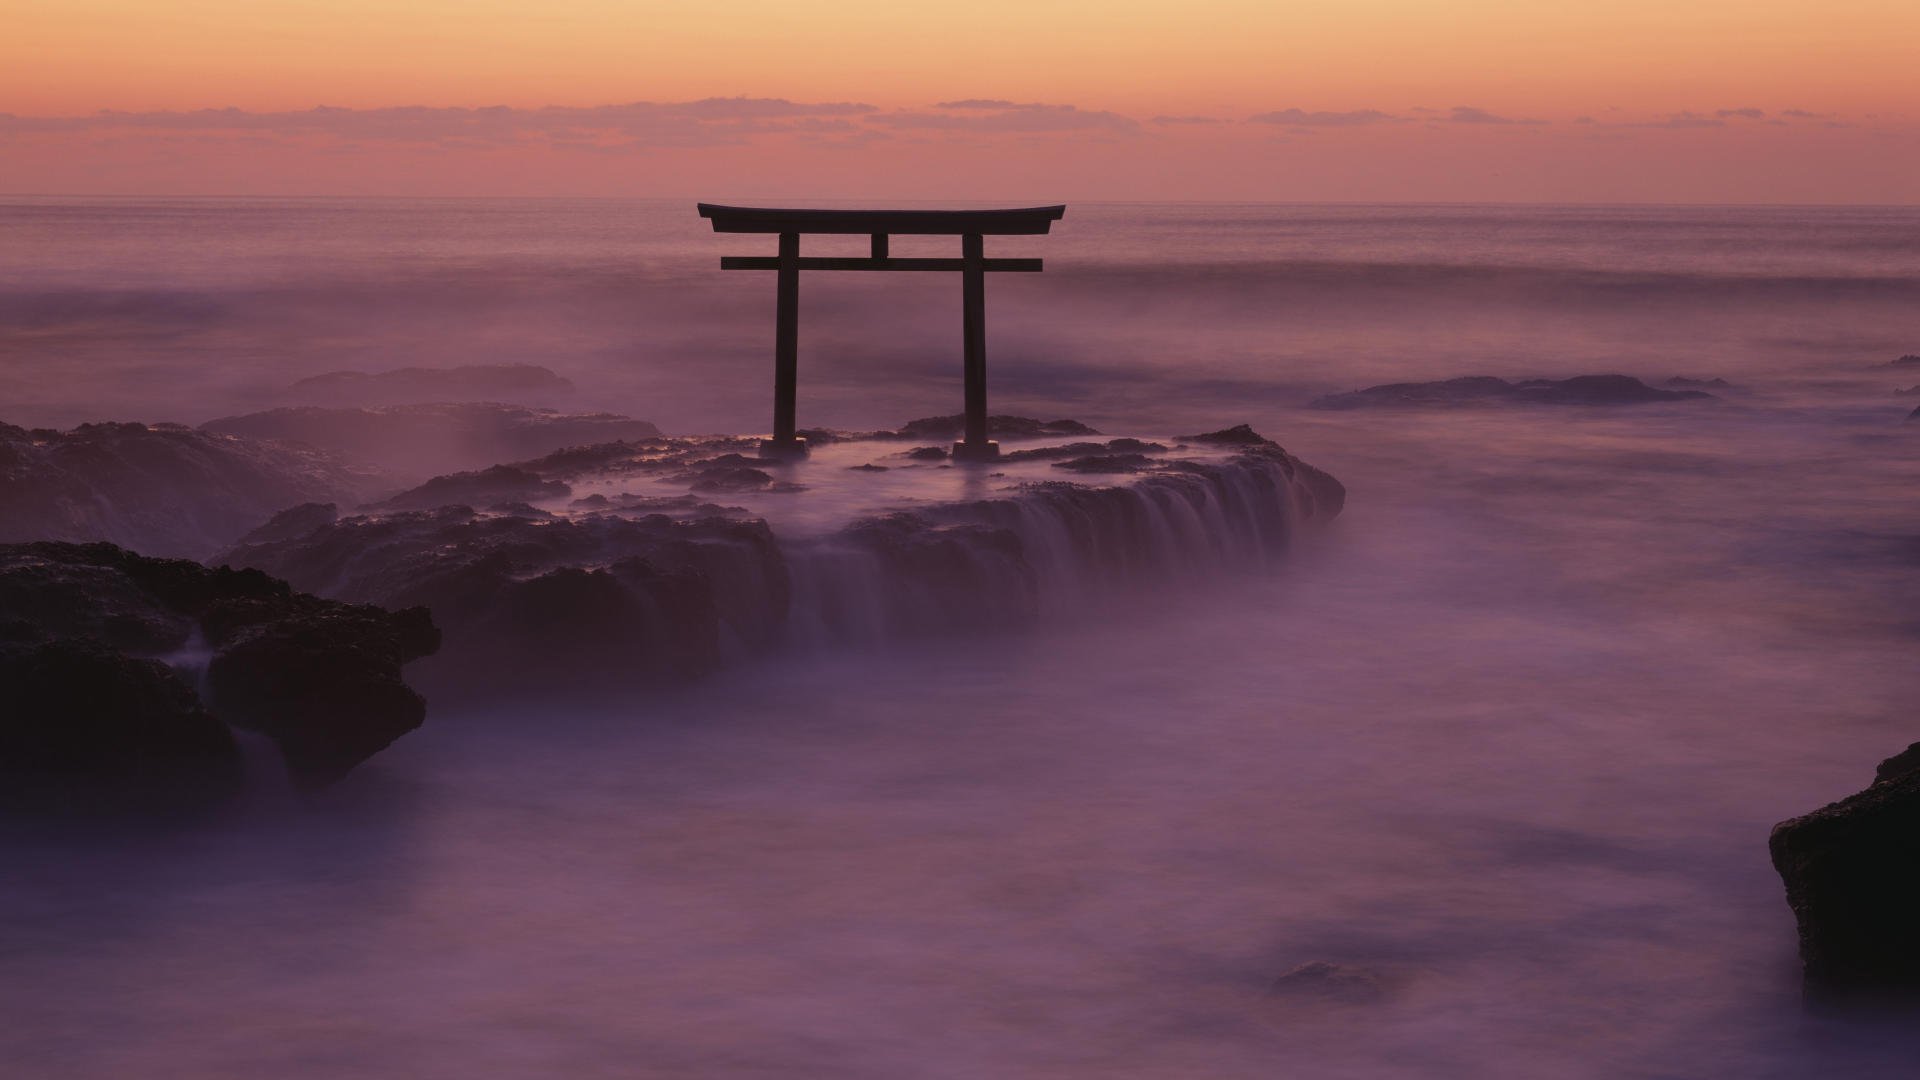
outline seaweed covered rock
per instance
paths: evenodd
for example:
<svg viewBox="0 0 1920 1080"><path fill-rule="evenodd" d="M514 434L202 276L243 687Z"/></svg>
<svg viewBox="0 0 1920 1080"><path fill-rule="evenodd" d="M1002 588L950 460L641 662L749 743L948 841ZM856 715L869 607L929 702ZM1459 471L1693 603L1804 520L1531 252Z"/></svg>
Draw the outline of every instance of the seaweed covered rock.
<svg viewBox="0 0 1920 1080"><path fill-rule="evenodd" d="M1920 1003L1920 744L1882 762L1875 783L1850 797L1775 826L1768 841L1772 860L1785 885L1788 902L1796 917L1808 997L1819 1002L1894 999Z"/></svg>
<svg viewBox="0 0 1920 1080"><path fill-rule="evenodd" d="M264 733L279 747L291 776L305 785L329 783L423 722L426 704L402 681L402 665L436 650L439 636L424 609L395 612L305 595L261 572L213 569L187 561L144 557L108 544L40 543L0 546L0 698L21 705L6 712L8 764L56 785L64 779L105 783L131 768L210 781L233 755L224 724ZM204 682L207 701L200 700L188 681Z"/></svg>
<svg viewBox="0 0 1920 1080"><path fill-rule="evenodd" d="M354 500L373 490L374 476L318 450L211 433L169 424L110 423L81 425L68 431L31 430L0 424L0 543L44 540L112 542L158 555L201 557L224 546L275 511L297 503Z"/></svg>

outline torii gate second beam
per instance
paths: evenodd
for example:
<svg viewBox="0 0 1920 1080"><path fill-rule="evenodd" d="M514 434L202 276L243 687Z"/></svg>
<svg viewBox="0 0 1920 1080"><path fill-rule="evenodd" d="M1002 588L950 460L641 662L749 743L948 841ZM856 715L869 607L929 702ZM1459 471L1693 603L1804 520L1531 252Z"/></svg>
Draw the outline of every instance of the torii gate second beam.
<svg viewBox="0 0 1920 1080"><path fill-rule="evenodd" d="M987 438L985 355L984 274L990 272L1041 272L1042 260L1035 258L988 259L984 255L984 235L1044 235L1066 213L1064 205L1004 210L931 211L784 209L733 207L698 203L699 215L712 221L715 232L778 233L780 251L776 257L723 256L722 269L777 270L774 437L762 443L762 455L804 455L806 443L796 433L798 272L803 269L886 271L959 271L963 274L964 438L952 448L956 461L987 461L998 457L998 445ZM888 237L892 235L959 235L962 240L961 258L890 258ZM871 235L871 257L800 257L799 240L801 233Z"/></svg>

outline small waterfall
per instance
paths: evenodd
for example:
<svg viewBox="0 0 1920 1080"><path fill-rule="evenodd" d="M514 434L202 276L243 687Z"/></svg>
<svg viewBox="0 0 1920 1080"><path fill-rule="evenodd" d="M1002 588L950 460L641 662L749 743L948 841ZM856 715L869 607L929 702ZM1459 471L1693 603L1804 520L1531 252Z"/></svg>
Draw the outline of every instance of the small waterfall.
<svg viewBox="0 0 1920 1080"><path fill-rule="evenodd" d="M1017 624L1085 609L1108 598L1144 588L1193 586L1231 574L1266 570L1286 554L1297 521L1312 514L1313 498L1286 458L1251 454L1221 463L1190 463L1106 488L1051 481L1024 485L1006 496L868 519L826 538L782 543L792 582L788 640L801 648Z"/></svg>

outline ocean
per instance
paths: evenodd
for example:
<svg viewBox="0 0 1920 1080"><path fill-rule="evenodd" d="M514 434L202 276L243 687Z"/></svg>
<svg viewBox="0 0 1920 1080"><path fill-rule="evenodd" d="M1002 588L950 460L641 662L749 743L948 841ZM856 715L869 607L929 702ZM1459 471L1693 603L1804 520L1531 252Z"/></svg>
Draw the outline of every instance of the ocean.
<svg viewBox="0 0 1920 1080"><path fill-rule="evenodd" d="M742 665L685 689L612 699L572 691L430 709L428 723L318 797L262 790L244 815L194 829L6 827L8 882L0 891L0 1056L30 1076L1528 1077L1911 1075L1920 1054L1910 1023L1803 1010L1792 920L1765 848L1770 825L1860 789L1878 761L1920 738L1920 533L1918 365L1890 363L1920 350L1920 208L1151 205L1072 204L1050 237L989 239L988 254L1044 256L1046 273L989 278L988 354L993 411L1083 421L1111 434L1170 435L1247 423L1349 486L1346 512L1282 568L1052 614L1037 627L806 651ZM29 426L117 420L190 422L298 401L292 382L328 371L483 363L539 363L579 387L569 406L624 412L677 434L764 431L770 422L771 275L718 270L720 254L771 254L771 237L713 236L688 202L589 200L86 200L0 199L0 421ZM800 424L867 430L960 410L958 283L946 274L807 274L800 285ZM1310 410L1315 396L1392 381L1610 374L1728 380L1713 399L1637 406ZM1334 997L1273 990L1278 975L1318 961L1365 977ZM808 240L802 254L858 253L854 238ZM947 241L895 239L893 254L947 253Z"/></svg>

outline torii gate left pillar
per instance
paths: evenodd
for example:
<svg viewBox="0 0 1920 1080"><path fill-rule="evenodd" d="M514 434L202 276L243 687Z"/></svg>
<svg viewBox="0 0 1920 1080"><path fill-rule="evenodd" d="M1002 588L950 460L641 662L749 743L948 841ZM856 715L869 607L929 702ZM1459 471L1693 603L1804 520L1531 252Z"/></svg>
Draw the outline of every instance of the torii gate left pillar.
<svg viewBox="0 0 1920 1080"><path fill-rule="evenodd" d="M796 435L798 280L800 269L911 271L959 271L962 275L962 315L964 412L963 439L952 447L955 461L991 461L998 457L998 445L989 439L986 395L984 285L987 272L1041 272L1041 259L987 259L984 254L984 235L1044 235L1064 214L1065 206L985 211L864 211L745 208L698 204L699 214L713 221L715 232L778 233L779 246L776 258L723 256L722 269L771 269L777 272L773 437L762 442L762 456L804 456L806 443ZM872 238L869 258L802 258L799 254L799 235L805 233L866 234ZM958 235L962 242L961 258L891 258L887 243L892 234Z"/></svg>

